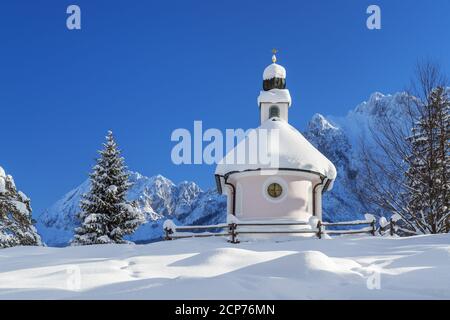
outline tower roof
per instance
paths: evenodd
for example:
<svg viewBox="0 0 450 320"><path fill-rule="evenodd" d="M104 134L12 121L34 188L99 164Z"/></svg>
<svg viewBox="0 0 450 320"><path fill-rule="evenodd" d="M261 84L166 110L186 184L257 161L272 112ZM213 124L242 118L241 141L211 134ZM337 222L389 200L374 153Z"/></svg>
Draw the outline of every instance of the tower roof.
<svg viewBox="0 0 450 320"><path fill-rule="evenodd" d="M282 65L276 64L277 58L275 54L277 51L274 49L273 51L272 64L266 67L263 74L263 91L261 91L258 100L258 104L260 107L262 103L288 103L289 106L291 106L292 100L289 92L286 88L286 70Z"/></svg>
<svg viewBox="0 0 450 320"><path fill-rule="evenodd" d="M286 79L286 71L284 67L278 64L276 64L277 60L276 53L279 52L275 49L273 49L272 52L273 53L272 60L272 64L266 67L263 73L263 80L268 80L276 78L281 79Z"/></svg>
<svg viewBox="0 0 450 320"><path fill-rule="evenodd" d="M266 67L263 73L263 80L269 80L275 78L286 79L286 69L282 66L278 64L274 63L273 63Z"/></svg>

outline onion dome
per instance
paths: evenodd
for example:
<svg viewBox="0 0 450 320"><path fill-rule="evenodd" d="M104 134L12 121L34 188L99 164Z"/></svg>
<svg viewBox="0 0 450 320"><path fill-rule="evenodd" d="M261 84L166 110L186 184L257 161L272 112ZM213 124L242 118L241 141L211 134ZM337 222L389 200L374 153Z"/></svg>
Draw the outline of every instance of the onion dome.
<svg viewBox="0 0 450 320"><path fill-rule="evenodd" d="M268 91L274 89L286 89L286 71L284 67L276 63L277 59L275 55L277 51L274 48L273 52L272 61L273 63L265 68L263 75L263 90Z"/></svg>

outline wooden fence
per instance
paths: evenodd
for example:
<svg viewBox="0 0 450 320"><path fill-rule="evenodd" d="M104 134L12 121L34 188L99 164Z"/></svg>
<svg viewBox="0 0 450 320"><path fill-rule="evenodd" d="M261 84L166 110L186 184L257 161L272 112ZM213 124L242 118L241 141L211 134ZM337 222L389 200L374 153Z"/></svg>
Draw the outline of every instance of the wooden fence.
<svg viewBox="0 0 450 320"><path fill-rule="evenodd" d="M395 223L392 219L387 226L377 228L376 221L362 220L357 221L340 222L332 223L318 221L316 228L300 230L274 230L269 227L305 226L310 226L305 222L295 222L247 223L243 222L205 226L176 226L172 223L173 227L169 228L165 227L165 240L171 240L185 238L207 237L228 236L231 243L239 243L238 235L261 234L315 234L320 239L325 235L369 234L376 236L378 231L379 234L385 234L388 230L391 236L395 234ZM327 227L361 226L366 225L367 227L359 229L339 230L326 230ZM260 227L260 230L251 230L241 229L244 227ZM204 231L201 233L196 233L191 231ZM210 232L218 230L221 232Z"/></svg>

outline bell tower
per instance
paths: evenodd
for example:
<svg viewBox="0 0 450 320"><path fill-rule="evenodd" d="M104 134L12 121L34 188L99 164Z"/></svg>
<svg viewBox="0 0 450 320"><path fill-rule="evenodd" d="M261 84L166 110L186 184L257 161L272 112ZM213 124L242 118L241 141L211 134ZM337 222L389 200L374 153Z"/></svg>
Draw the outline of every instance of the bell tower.
<svg viewBox="0 0 450 320"><path fill-rule="evenodd" d="M258 105L260 109L260 118L262 123L270 119L280 120L288 122L288 110L291 105L291 99L289 91L286 87L286 71L284 67L276 63L278 58L276 56L277 50L273 49L272 64L266 67L263 74L263 91L260 92L258 99Z"/></svg>

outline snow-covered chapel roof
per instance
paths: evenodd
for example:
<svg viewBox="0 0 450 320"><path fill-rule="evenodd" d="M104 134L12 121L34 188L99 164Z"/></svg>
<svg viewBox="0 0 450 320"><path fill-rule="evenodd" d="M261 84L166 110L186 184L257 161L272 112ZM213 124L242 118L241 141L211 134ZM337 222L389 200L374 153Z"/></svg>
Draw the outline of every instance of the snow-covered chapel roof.
<svg viewBox="0 0 450 320"><path fill-rule="evenodd" d="M218 165L216 169L216 174L223 176L231 172L239 172L251 170L266 169L291 169L316 173L321 175L331 180L335 179L337 175L336 169L332 162L329 160L320 152L297 130L285 121L274 118L265 121L260 127L254 130L258 136L265 136L260 132L271 132L272 129L277 129L279 140L266 139L270 141L267 145L267 153L272 157L278 155L278 159L276 163L265 161L251 161L248 156L240 163L236 160L241 151L245 149L245 153L249 155L251 148L249 141L249 135L243 140L232 150L224 158Z"/></svg>

